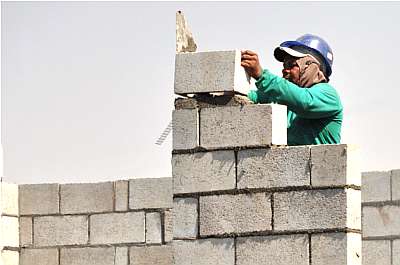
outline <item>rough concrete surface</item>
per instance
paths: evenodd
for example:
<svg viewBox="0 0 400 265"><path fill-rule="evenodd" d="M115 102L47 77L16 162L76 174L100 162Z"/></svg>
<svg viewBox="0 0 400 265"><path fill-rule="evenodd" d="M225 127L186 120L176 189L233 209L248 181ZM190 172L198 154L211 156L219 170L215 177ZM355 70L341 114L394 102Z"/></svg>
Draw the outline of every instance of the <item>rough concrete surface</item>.
<svg viewBox="0 0 400 265"><path fill-rule="evenodd" d="M19 200L20 214L23 215L46 214L54 214L59 213L59 184L26 184L19 186Z"/></svg>
<svg viewBox="0 0 400 265"><path fill-rule="evenodd" d="M338 144L333 145L319 145L311 146L311 169L312 185L315 186L348 185L354 185L361 186L361 178L360 159L358 149L358 147L354 145Z"/></svg>
<svg viewBox="0 0 400 265"><path fill-rule="evenodd" d="M47 246L70 245L75 245L86 244L88 241L88 216L45 216L41 217L34 217L34 246L44 247Z"/></svg>
<svg viewBox="0 0 400 265"><path fill-rule="evenodd" d="M96 214L90 216L90 244L103 244L126 243L136 243L145 242L145 216L144 212L129 212L125 213Z"/></svg>
<svg viewBox="0 0 400 265"><path fill-rule="evenodd" d="M0 214L0 246L15 247L19 247L19 222L18 217L14 217L2 216Z"/></svg>
<svg viewBox="0 0 400 265"><path fill-rule="evenodd" d="M20 265L19 262L19 255L18 251L6 250L0 250L0 264L3 265Z"/></svg>
<svg viewBox="0 0 400 265"><path fill-rule="evenodd" d="M174 238L196 238L198 234L198 208L197 210L198 204L198 199L194 198L174 198L173 217L173 228Z"/></svg>
<svg viewBox="0 0 400 265"><path fill-rule="evenodd" d="M362 210L363 236L364 237L389 236L400 236L400 206L396 205L386 205L384 206L364 206Z"/></svg>
<svg viewBox="0 0 400 265"><path fill-rule="evenodd" d="M361 246L362 242L361 238L361 234L349 233L325 233L321 234L313 234L311 238L311 247L312 265L361 265L362 257L362 251Z"/></svg>
<svg viewBox="0 0 400 265"><path fill-rule="evenodd" d="M110 247L94 248L85 247L83 248L62 248L60 252L60 265L115 265L114 263L115 255L115 251L114 247Z"/></svg>
<svg viewBox="0 0 400 265"><path fill-rule="evenodd" d="M252 105L237 106L214 108L205 108L200 110L200 146L209 149L254 146L270 146L273 144L279 145L286 144L286 138L280 142L273 142L273 134L279 135L286 134L286 123L277 123L278 127L273 127L273 119L278 116L278 112L284 113L284 121L286 121L286 106L270 104L254 104Z"/></svg>
<svg viewBox="0 0 400 265"><path fill-rule="evenodd" d="M115 264L113 265L129 265L129 260L128 251L128 247L116 247L115 252Z"/></svg>
<svg viewBox="0 0 400 265"><path fill-rule="evenodd" d="M58 265L58 251L56 248L46 249L34 249L22 248L21 250L20 261L20 265Z"/></svg>
<svg viewBox="0 0 400 265"><path fill-rule="evenodd" d="M241 237L237 238L236 251L237 258L236 265L309 265L309 241L307 235L283 235L281 236L267 236L245 237Z"/></svg>
<svg viewBox="0 0 400 265"><path fill-rule="evenodd" d="M18 196L18 185L16 184L11 184L3 182L0 182L0 206L1 214L13 215L15 216L19 215Z"/></svg>
<svg viewBox="0 0 400 265"><path fill-rule="evenodd" d="M400 239L395 239L397 240L393 240L393 247L392 255L393 264L391 265L400 265Z"/></svg>
<svg viewBox="0 0 400 265"><path fill-rule="evenodd" d="M392 265L391 262L391 244L390 240L364 240L362 243L362 264L365 265Z"/></svg>
<svg viewBox="0 0 400 265"><path fill-rule="evenodd" d="M212 152L204 152L192 154L173 154L172 159L173 190L174 194L190 193L197 192L234 189L236 180L235 165L235 158L234 151L216 151Z"/></svg>
<svg viewBox="0 0 400 265"><path fill-rule="evenodd" d="M164 245L160 246L146 246L130 247L129 255L130 257L130 265L169 265L173 264L172 247L169 245Z"/></svg>
<svg viewBox="0 0 400 265"><path fill-rule="evenodd" d="M129 196L128 192L128 188L129 182L126 180L120 180L122 181L118 181L114 182L115 196L115 210L118 211L127 211L128 209L128 196Z"/></svg>
<svg viewBox="0 0 400 265"><path fill-rule="evenodd" d="M248 193L250 194L227 195L205 196L200 197L200 236L219 235L233 233L239 233L271 230L272 213L271 206L270 194L262 193Z"/></svg>
<svg viewBox="0 0 400 265"><path fill-rule="evenodd" d="M172 114L173 134L172 132L173 150L181 150L197 148L199 145L199 118L197 109L183 109L179 110L174 110Z"/></svg>
<svg viewBox="0 0 400 265"><path fill-rule="evenodd" d="M172 178L143 178L141 179L133 179L129 181L129 208L132 209L157 208L172 208Z"/></svg>
<svg viewBox="0 0 400 265"><path fill-rule="evenodd" d="M391 171L392 187L392 200L400 200L400 169L396 169L398 170L393 170Z"/></svg>
<svg viewBox="0 0 400 265"><path fill-rule="evenodd" d="M152 213L146 213L146 243L150 244L155 243L160 243L162 242L161 231L161 217L160 213L156 212Z"/></svg>
<svg viewBox="0 0 400 265"><path fill-rule="evenodd" d="M173 214L172 210L166 210L168 211L164 211L164 241L167 243L172 242L173 238L174 228L174 221Z"/></svg>
<svg viewBox="0 0 400 265"><path fill-rule="evenodd" d="M30 217L21 217L19 220L19 232L20 246L29 246L33 244L32 237L32 218Z"/></svg>
<svg viewBox="0 0 400 265"><path fill-rule="evenodd" d="M300 147L275 147L263 149L255 149L243 150L238 152L237 179L239 189L248 188L268 188L277 187L300 186L305 186L310 185L310 167L309 163L310 155L310 150L308 146L302 146Z"/></svg>
<svg viewBox="0 0 400 265"><path fill-rule="evenodd" d="M390 172L384 171L375 171L371 172L362 172L362 202L385 201L389 201L391 198L391 189L390 180L391 176Z"/></svg>
<svg viewBox="0 0 400 265"><path fill-rule="evenodd" d="M181 240L174 240L173 245L174 265L235 265L234 238L225 238L223 239L214 239L190 240L183 241Z"/></svg>
<svg viewBox="0 0 400 265"><path fill-rule="evenodd" d="M63 184L60 187L60 210L62 214L85 213L107 212L113 210L113 201L114 197L113 182L105 182L103 183L85 183Z"/></svg>
<svg viewBox="0 0 400 265"><path fill-rule="evenodd" d="M250 79L247 75L243 67L240 66L241 60L241 52L238 50L231 50L229 51L215 51L207 52L185 53L176 54L175 61L175 68L174 91L175 94L189 94L215 92L234 91L247 95L250 88Z"/></svg>

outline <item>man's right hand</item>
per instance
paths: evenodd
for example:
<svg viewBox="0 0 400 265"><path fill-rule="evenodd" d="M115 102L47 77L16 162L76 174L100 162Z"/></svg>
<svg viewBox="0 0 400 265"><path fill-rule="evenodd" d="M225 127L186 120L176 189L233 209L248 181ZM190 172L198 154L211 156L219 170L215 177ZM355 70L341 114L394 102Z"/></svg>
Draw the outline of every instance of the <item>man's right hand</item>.
<svg viewBox="0 0 400 265"><path fill-rule="evenodd" d="M243 50L245 51L241 51L241 66L243 66L244 67L246 72L252 77L256 79L258 79L262 74L263 69L262 68L259 62L258 56L255 52L248 50Z"/></svg>

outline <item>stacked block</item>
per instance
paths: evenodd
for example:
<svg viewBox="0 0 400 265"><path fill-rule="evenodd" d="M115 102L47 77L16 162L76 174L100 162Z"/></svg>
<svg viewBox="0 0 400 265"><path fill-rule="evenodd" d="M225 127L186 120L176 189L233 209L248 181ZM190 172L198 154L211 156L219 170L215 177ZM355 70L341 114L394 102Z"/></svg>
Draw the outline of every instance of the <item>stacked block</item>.
<svg viewBox="0 0 400 265"><path fill-rule="evenodd" d="M172 158L174 233L173 249L175 265L194 264L252 265L265 264L283 265L314 264L361 265L361 175L359 167L357 148L348 145L302 146L286 147L286 107L274 104L252 104L235 96L209 97L199 94L215 92L215 83L222 84L229 90L233 86L226 86L239 74L231 68L222 68L217 71L206 63L199 66L200 54L177 55L175 77L175 94L195 94L193 99L176 99L173 115L173 154ZM217 82L199 82L197 76L206 76L205 80L215 73ZM228 53L219 52L219 61L229 61ZM241 93L234 89L233 93Z"/></svg>
<svg viewBox="0 0 400 265"><path fill-rule="evenodd" d="M388 171L375 171L362 173L362 206L363 240L363 256L365 265L379 264L386 265L396 265L400 264L400 198L399 194L400 188L400 169Z"/></svg>
<svg viewBox="0 0 400 265"><path fill-rule="evenodd" d="M159 264L172 259L171 243L172 239L172 220L171 216L172 200L172 189L171 178L161 178L157 179L137 179L98 183L56 184L19 185L20 216L19 221L19 235L20 243L16 242L16 247L21 246L20 265L29 265L45 264L58 265L104 265ZM145 262L128 257L141 257L151 254L153 259Z"/></svg>

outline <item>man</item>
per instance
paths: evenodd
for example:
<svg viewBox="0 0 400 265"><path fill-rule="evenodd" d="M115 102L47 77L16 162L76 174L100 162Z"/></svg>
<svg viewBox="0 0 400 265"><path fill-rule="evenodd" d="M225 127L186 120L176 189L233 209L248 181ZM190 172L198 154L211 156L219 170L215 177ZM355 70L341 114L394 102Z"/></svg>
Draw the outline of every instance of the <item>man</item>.
<svg viewBox="0 0 400 265"><path fill-rule="evenodd" d="M299 37L296 41L286 41L274 50L274 55L277 60L283 63L282 77L278 77L267 70L261 67L257 54L251 51L242 51L242 65L250 76L256 79L257 90L249 91L248 98L255 103L278 103L288 106L288 140L288 145L340 144L343 108L339 97L335 89L328 83L332 70L333 57L331 48L322 38L309 34Z"/></svg>

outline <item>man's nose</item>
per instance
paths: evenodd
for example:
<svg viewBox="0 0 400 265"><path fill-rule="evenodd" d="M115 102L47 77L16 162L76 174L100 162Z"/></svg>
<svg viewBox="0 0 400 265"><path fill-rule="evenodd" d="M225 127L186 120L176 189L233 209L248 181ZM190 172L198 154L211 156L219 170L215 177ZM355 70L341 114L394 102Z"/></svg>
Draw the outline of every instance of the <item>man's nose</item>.
<svg viewBox="0 0 400 265"><path fill-rule="evenodd" d="M287 69L283 68L282 71L283 76L284 75L290 73L290 69Z"/></svg>

